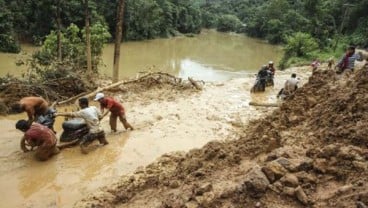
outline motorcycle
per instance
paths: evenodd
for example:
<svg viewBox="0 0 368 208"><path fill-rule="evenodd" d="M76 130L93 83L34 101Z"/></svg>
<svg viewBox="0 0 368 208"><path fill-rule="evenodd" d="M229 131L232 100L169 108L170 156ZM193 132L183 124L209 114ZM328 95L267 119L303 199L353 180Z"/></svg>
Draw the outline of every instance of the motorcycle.
<svg viewBox="0 0 368 208"><path fill-rule="evenodd" d="M270 86L274 86L274 81L272 73L269 73L266 78L266 87Z"/></svg>
<svg viewBox="0 0 368 208"><path fill-rule="evenodd" d="M251 89L251 93L262 92L264 92L266 87L266 80L265 78L261 78L257 77L256 81L252 88Z"/></svg>
<svg viewBox="0 0 368 208"><path fill-rule="evenodd" d="M54 130L53 126L55 122L55 115L54 115L57 111L55 109L51 108L50 107L44 115L37 116L39 117L36 119L36 123L42 124L43 125L47 127L56 133Z"/></svg>
<svg viewBox="0 0 368 208"><path fill-rule="evenodd" d="M73 119L65 121L64 121L62 125L63 131L60 137L60 142L76 142L78 143L87 133L88 135L89 130L86 123L82 120L78 119Z"/></svg>

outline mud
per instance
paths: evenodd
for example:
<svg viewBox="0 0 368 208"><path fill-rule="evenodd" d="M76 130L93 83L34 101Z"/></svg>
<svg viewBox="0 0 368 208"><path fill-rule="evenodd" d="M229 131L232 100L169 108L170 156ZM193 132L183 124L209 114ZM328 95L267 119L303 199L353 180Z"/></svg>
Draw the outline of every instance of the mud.
<svg viewBox="0 0 368 208"><path fill-rule="evenodd" d="M156 186L156 165L154 161L163 154L170 153L160 159L160 166L164 167L168 174L175 169L177 163L182 162L180 177L171 179L169 174L162 179L170 187L180 187L187 174L194 175L192 180L197 177L205 177L209 168L218 169L215 162L206 163L199 159L205 157L207 162L219 159L225 164L234 165L238 164L243 151L258 151L254 149L245 149L241 151L233 147L217 149L227 142L235 142L239 136L244 136L244 130L250 120L261 118L273 112L274 108L255 107L247 105L250 101L261 102L276 102L275 95L292 71L303 74L302 81L306 83L309 72L309 67L284 72L278 72L275 87L268 89L266 93L250 95L249 91L254 81L254 76L250 75L225 82L218 82L206 83L202 91L198 91L192 88L178 88L169 84L162 84L143 87L139 84L134 84L120 88L116 91L109 91L105 93L122 101L127 111L127 119L135 127L135 131L124 131L122 125L118 123L118 134L110 133L107 118L102 121L103 126L107 134L109 145L102 147L93 144L89 154L83 155L78 148L66 149L51 159L45 162L36 162L31 153L22 153L19 147L20 138L22 134L14 129L16 119L25 118L25 114L7 116L0 119L0 128L4 132L0 142L0 160L2 165L0 169L0 186L4 190L0 207L70 207L89 193L97 193L99 188L121 180L121 175L132 175L135 171L134 180L139 185L140 175L148 173L143 167L151 164L153 172L148 171L152 176L146 188ZM76 110L75 106L58 107L58 112ZM190 150L208 145L211 150L204 154L198 149ZM58 118L55 126L59 137L62 119ZM189 151L195 161L183 160L185 153ZM234 172L228 175L218 174L220 178L227 178L237 174L236 165ZM249 161L242 165L248 169L254 163ZM228 183L227 179L219 182L219 186ZM237 183L229 183L229 189ZM203 171L198 171L198 167L202 167ZM247 145L239 144L240 148ZM214 140L219 142L207 143ZM99 105L92 101L92 105ZM106 85L110 83L100 83ZM226 155L231 152L231 156Z"/></svg>
<svg viewBox="0 0 368 208"><path fill-rule="evenodd" d="M277 109L264 114L265 116L236 128L237 135L235 139L212 141L200 148L184 153L166 154L144 168L137 169L134 173L121 177L118 181L95 192L75 204L75 207L265 207L366 207L368 203L368 149L367 131L368 119L367 115L368 101L368 68L363 68L352 74L336 75L332 70L319 70L310 77L307 83ZM244 111L239 109L237 114L243 115Z"/></svg>

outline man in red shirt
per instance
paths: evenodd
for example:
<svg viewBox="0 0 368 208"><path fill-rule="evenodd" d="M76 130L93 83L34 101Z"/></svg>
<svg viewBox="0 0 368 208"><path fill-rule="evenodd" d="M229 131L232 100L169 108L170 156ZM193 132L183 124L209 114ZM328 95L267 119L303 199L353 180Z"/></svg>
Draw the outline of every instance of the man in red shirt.
<svg viewBox="0 0 368 208"><path fill-rule="evenodd" d="M16 124L16 129L20 130L25 133L22 139L20 146L23 151L26 152L31 151L25 146L30 146L32 151L33 147L37 147L35 157L40 160L44 161L48 159L54 155L54 154L58 154L60 150L56 147L57 141L56 136L52 130L45 126L37 123L31 124L25 120L19 120Z"/></svg>
<svg viewBox="0 0 368 208"><path fill-rule="evenodd" d="M127 122L124 107L117 101L110 97L105 97L103 93L97 93L95 98L94 100L99 102L102 114L102 115L101 119L108 114L109 111L111 112L110 117L110 126L112 131L116 133L117 121L118 116L120 118L119 119L122 123L125 129L128 129L133 130L134 128ZM108 111L104 112L105 107Z"/></svg>
<svg viewBox="0 0 368 208"><path fill-rule="evenodd" d="M15 112L19 113L26 112L28 117L28 121L30 124L37 119L40 115L45 115L48 110L49 106L47 101L41 97L34 97L30 96L32 97L25 97L23 98L12 107Z"/></svg>

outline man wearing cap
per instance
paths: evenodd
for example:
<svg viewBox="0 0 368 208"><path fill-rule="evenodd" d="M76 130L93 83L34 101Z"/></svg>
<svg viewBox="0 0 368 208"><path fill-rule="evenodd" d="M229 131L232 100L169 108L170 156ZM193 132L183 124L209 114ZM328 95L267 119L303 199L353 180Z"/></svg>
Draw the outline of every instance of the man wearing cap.
<svg viewBox="0 0 368 208"><path fill-rule="evenodd" d="M16 129L20 130L25 133L22 139L20 146L23 151L26 152L31 151L25 146L30 146L32 151L33 147L37 147L35 156L38 160L43 161L47 160L55 154L57 154L60 152L57 146L56 148L57 140L56 136L52 130L43 125L37 123L29 124L29 122L25 120L19 120L16 124Z"/></svg>
<svg viewBox="0 0 368 208"><path fill-rule="evenodd" d="M94 100L99 102L100 104L101 111L103 115L102 115L101 119L108 114L109 110L111 112L109 121L110 125L112 131L115 132L117 131L117 119L118 117L126 130L128 129L132 130L134 129L127 121L124 107L117 101L110 97L105 97L103 93L97 93ZM107 111L105 113L104 111L106 107Z"/></svg>
<svg viewBox="0 0 368 208"><path fill-rule="evenodd" d="M273 77L275 74L276 68L275 70L273 61L269 61L267 68L272 74Z"/></svg>
<svg viewBox="0 0 368 208"><path fill-rule="evenodd" d="M89 129L89 133L82 138L79 144L81 148L82 153L86 154L87 152L86 147L96 139L99 140L100 144L105 145L109 144L108 143L105 137L105 134L100 124L101 114L99 110L94 106L89 106L89 102L87 98L81 98L77 101L79 101L79 105L81 109L80 111L69 113L56 113L55 116L63 116L72 117L83 118L85 121Z"/></svg>

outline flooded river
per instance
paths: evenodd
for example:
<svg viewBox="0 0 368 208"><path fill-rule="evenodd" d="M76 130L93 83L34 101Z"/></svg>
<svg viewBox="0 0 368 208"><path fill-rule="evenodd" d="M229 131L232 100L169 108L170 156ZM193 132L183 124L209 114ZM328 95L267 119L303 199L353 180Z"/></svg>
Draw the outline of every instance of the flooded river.
<svg viewBox="0 0 368 208"><path fill-rule="evenodd" d="M121 78L131 76L140 71L146 70L154 65L158 69L185 77L192 76L201 79L223 81L235 77L241 77L221 84L208 84L204 91L194 94L182 94L171 89L151 90L148 95L131 95L128 101L124 101L129 122L135 127L135 131L124 131L122 125L118 124L118 133L110 133L107 117L102 123L110 144L103 147L92 146L92 151L86 155L82 155L78 147L67 149L46 162L38 162L33 157L33 153L24 153L20 150L19 143L22 133L13 128L17 119L26 118L25 114L0 117L0 128L3 134L0 138L0 186L1 194L0 207L25 207L29 208L58 207L71 207L78 200L95 191L100 187L118 180L121 175L133 173L137 167L147 165L163 154L174 151L187 151L193 148L200 148L210 140L234 138L233 125L246 122L272 110L252 107L248 105L249 101L268 102L275 102L275 95L289 73L279 72L275 87L268 89L266 93L250 96L249 90L254 81L253 71L270 59L276 60L280 57L279 48L239 35L231 35L210 31L206 31L200 35L193 38L180 37L171 39L163 39L139 42L131 42L122 44ZM13 66L9 62L16 58L8 54L0 54L0 71L2 75L8 72L19 75L21 70L5 71ZM104 49L104 60L107 65L103 70L107 75L111 74L108 69L112 67L107 60L111 58L113 53L113 46L109 45ZM55 125L59 137L61 131L60 127L63 120L59 117ZM31 52L35 48L27 46L27 50ZM59 113L65 109L58 109Z"/></svg>
<svg viewBox="0 0 368 208"><path fill-rule="evenodd" d="M199 79L206 80L225 80L234 77L242 76L246 73L253 72L258 69L270 60L278 61L281 57L282 51L280 47L268 44L260 40L247 37L243 35L222 33L210 30L205 30L201 34L194 37L177 37L169 39L159 39L144 41L123 43L121 47L120 74L120 79L135 76L137 72L151 70L164 71L187 78L189 76ZM25 66L17 67L14 63L21 57L19 55L0 53L0 77L8 73L19 75L25 70ZM114 46L111 43L104 48L102 57L104 64L99 70L103 73L111 77L112 73ZM28 54L37 48L27 45L22 47Z"/></svg>

